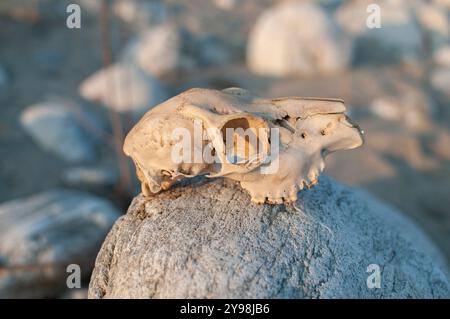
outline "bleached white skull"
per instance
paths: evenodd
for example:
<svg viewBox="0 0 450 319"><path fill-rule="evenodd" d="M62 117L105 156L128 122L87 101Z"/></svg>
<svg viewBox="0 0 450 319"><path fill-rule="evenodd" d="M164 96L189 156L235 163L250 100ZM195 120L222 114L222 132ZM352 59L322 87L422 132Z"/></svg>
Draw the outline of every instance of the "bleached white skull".
<svg viewBox="0 0 450 319"><path fill-rule="evenodd" d="M211 177L223 176L240 182L241 186L249 192L253 201L259 203L279 203L296 201L298 191L315 184L319 175L324 170L324 158L331 152L359 147L363 143L362 134L358 126L352 124L344 113L345 107L342 100L292 97L273 99L265 99L254 96L245 90L237 88L231 88L222 91L206 89L191 89L176 96L148 111L129 133L125 139L124 152L133 159L144 196L150 196L168 188L175 182L183 178L204 175Z"/></svg>

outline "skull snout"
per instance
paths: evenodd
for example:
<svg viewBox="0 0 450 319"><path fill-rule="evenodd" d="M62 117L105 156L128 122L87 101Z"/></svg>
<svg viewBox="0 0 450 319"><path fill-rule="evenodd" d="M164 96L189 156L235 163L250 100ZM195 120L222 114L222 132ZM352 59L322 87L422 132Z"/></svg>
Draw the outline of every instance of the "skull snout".
<svg viewBox="0 0 450 319"><path fill-rule="evenodd" d="M327 153L329 153L340 150L347 150L354 149L360 146L364 143L363 132L358 125L352 122L348 116L342 115L339 119L336 137L334 139L327 148Z"/></svg>

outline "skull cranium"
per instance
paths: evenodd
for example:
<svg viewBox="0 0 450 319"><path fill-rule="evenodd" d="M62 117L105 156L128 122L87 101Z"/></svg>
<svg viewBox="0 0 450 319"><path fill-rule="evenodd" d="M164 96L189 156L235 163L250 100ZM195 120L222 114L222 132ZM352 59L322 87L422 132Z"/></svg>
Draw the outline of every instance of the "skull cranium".
<svg viewBox="0 0 450 319"><path fill-rule="evenodd" d="M223 176L240 182L241 186L249 192L253 201L259 203L279 203L296 201L298 191L316 183L319 175L324 169L324 158L331 152L359 147L363 143L362 134L358 126L354 125L344 113L345 107L342 100L292 97L273 99L264 99L252 95L247 91L236 87L220 91L207 89L191 89L176 96L148 111L129 133L125 139L124 152L134 160L144 196L148 196L169 188L175 182L183 178L204 175L211 177ZM189 155L181 160L174 158L175 149L181 145L187 145ZM173 133L180 129L188 135L188 139ZM191 154L200 154L194 160Z"/></svg>

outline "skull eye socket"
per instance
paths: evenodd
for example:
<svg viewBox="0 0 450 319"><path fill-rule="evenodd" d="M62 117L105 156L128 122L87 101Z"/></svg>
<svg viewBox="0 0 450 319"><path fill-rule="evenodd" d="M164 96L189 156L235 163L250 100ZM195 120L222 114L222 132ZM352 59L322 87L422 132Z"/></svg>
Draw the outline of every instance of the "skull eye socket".
<svg viewBox="0 0 450 319"><path fill-rule="evenodd" d="M222 136L226 151L226 155L231 163L236 164L243 161L247 161L252 158L263 152L267 152L268 136L266 123L261 119L249 117L250 118L238 118L230 120L221 128Z"/></svg>

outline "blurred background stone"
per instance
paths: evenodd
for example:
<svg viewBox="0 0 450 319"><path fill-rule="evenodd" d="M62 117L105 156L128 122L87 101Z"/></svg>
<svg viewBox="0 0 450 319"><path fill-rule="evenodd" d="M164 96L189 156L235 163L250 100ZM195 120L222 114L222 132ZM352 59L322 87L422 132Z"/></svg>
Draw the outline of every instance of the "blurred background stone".
<svg viewBox="0 0 450 319"><path fill-rule="evenodd" d="M450 0L433 0L433 4L434 3L439 6L443 9L445 9L450 10Z"/></svg>
<svg viewBox="0 0 450 319"><path fill-rule="evenodd" d="M442 45L448 44L450 37L450 23L448 19L447 13L438 6L431 4L423 4L418 6L417 13L417 17L419 22L421 26L424 31L424 35L432 48L432 52Z"/></svg>
<svg viewBox="0 0 450 319"><path fill-rule="evenodd" d="M129 59L138 65L141 69L154 76L160 76L166 73L173 72L182 66L183 42L181 31L174 24L162 24L142 31L135 39L133 39L126 49L125 59Z"/></svg>
<svg viewBox="0 0 450 319"><path fill-rule="evenodd" d="M82 82L79 89L80 95L87 100L100 103L110 109L120 113L130 112L136 117L140 116L150 108L166 100L169 96L167 88L155 78L150 75L145 73L134 65L126 63L112 65L95 73Z"/></svg>
<svg viewBox="0 0 450 319"><path fill-rule="evenodd" d="M82 278L89 277L90 269L105 234L119 215L118 210L108 202L102 199L80 192L59 189L52 190L29 197L12 200L0 205L0 254L2 261L0 268L0 298L32 298L55 297L57 292L67 288L66 283L67 276L66 267L71 264L80 265Z"/></svg>
<svg viewBox="0 0 450 319"><path fill-rule="evenodd" d="M450 68L450 45L448 45L442 47L433 54L434 61L437 66Z"/></svg>
<svg viewBox="0 0 450 319"><path fill-rule="evenodd" d="M333 22L322 9L311 2L293 1L281 4L269 9L261 15L250 34L247 51L247 64L252 71L265 75L282 76L291 74L330 73L340 71L346 68L350 59L350 43L340 35Z"/></svg>
<svg viewBox="0 0 450 319"><path fill-rule="evenodd" d="M218 8L222 9L223 10L231 10L235 9L237 4L239 4L240 0L214 0L214 2Z"/></svg>
<svg viewBox="0 0 450 319"><path fill-rule="evenodd" d="M79 162L93 160L95 157L95 148L92 140L89 135L80 123L80 118L77 117L76 112L67 105L52 102L48 103L43 103L30 106L21 114L21 122L24 128L35 140L40 145L45 149L50 151L70 162Z"/></svg>

